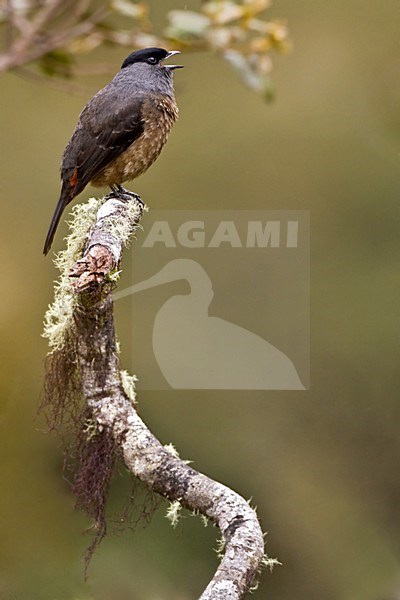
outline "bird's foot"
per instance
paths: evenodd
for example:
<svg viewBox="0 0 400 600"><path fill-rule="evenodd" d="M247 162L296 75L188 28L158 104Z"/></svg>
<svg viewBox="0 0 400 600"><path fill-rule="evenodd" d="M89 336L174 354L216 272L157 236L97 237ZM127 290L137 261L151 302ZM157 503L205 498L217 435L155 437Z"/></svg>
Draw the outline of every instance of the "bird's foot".
<svg viewBox="0 0 400 600"><path fill-rule="evenodd" d="M121 184L116 185L110 186L112 190L110 194L106 196L106 199L116 198L128 201L134 199L139 202L144 207L144 203L140 196L133 192L123 187Z"/></svg>

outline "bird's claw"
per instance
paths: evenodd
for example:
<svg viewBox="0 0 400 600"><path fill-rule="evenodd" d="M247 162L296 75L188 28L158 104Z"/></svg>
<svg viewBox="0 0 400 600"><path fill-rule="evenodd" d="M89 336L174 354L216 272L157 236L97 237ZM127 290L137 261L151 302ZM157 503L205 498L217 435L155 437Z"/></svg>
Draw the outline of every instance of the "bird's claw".
<svg viewBox="0 0 400 600"><path fill-rule="evenodd" d="M112 191L104 198L109 199L116 198L124 200L129 201L133 199L139 202L144 207L144 203L139 195L125 188L121 185L116 185L114 186L110 186Z"/></svg>

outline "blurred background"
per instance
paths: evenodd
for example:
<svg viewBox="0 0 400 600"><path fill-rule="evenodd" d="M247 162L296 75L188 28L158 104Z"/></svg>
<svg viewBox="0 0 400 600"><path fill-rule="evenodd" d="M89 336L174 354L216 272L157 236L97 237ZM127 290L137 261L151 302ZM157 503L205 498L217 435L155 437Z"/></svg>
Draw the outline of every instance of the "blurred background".
<svg viewBox="0 0 400 600"><path fill-rule="evenodd" d="M379 3L276 0L270 14L287 19L295 49L290 55L274 58L275 101L269 105L244 86L227 64L208 53L184 56L176 87L181 116L159 161L133 187L154 208L310 210L311 223L311 390L298 392L144 391L139 396L140 415L163 443L173 442L182 457L193 461L193 467L228 485L256 504L264 531L268 531L267 552L284 564L263 575L254 599L395 600L400 598L400 477L398 326L400 86L399 4L394 0ZM58 196L60 156L74 128L81 108L110 77L81 78L88 94L76 96L9 74L1 76L1 175L0 182L3 289L0 300L2 342L1 393L0 597L9 600L189 600L199 596L217 567L216 530L187 514L175 531L165 518L166 502L159 507L150 524L119 535L109 533L92 560L88 582L84 583L81 557L90 540L83 532L90 522L75 511L71 491L61 475L63 457L57 438L43 433L45 422L36 412L42 391L46 341L41 338L43 313L52 299L53 281L57 275L51 260L42 256L43 241ZM151 2L154 22L162 27L166 9L198 6L196 2ZM98 50L98 56L118 67L127 52ZM115 481L111 501L111 512L127 482L123 474ZM56 236L55 249L62 249L65 223ZM122 315L116 322L117 330L129 326ZM81 200L93 193L88 187Z"/></svg>

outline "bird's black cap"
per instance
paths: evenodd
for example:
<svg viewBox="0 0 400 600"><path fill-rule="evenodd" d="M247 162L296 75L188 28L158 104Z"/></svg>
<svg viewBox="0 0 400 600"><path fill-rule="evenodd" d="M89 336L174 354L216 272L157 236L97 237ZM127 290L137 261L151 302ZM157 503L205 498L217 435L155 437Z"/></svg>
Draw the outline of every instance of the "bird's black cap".
<svg viewBox="0 0 400 600"><path fill-rule="evenodd" d="M179 51L168 51L164 49L155 47L151 47L135 51L130 54L124 61L121 66L121 70L135 63L147 63L151 65L157 65L164 60L169 57L179 53ZM166 65L169 69L180 68L180 66L174 65Z"/></svg>

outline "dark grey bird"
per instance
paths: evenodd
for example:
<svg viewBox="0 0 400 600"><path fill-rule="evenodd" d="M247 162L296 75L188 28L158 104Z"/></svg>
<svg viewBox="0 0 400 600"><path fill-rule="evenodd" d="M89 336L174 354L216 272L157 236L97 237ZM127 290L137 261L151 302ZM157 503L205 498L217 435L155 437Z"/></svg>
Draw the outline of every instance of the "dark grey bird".
<svg viewBox="0 0 400 600"><path fill-rule="evenodd" d="M122 187L123 182L134 179L146 171L158 157L178 116L178 108L174 97L173 80L173 70L182 67L178 65L164 65L162 61L180 52L166 50L159 48L148 48L133 52L125 60L113 80L93 97L80 114L77 126L62 156L61 171L61 192L46 239L43 252L45 256L49 251L61 216L65 208L89 183L96 187L109 186L114 195L125 197L131 193Z"/></svg>

